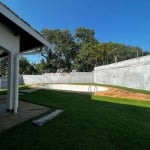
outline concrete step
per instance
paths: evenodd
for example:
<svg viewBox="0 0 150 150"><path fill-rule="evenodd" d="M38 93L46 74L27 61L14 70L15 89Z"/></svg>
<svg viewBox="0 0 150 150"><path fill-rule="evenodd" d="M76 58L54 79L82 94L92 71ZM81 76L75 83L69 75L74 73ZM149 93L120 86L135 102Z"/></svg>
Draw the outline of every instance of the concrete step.
<svg viewBox="0 0 150 150"><path fill-rule="evenodd" d="M53 112L52 112L49 114L45 116L38 119L32 121L33 124L38 126L42 126L43 125L49 121L57 116L64 111L60 109L57 109Z"/></svg>

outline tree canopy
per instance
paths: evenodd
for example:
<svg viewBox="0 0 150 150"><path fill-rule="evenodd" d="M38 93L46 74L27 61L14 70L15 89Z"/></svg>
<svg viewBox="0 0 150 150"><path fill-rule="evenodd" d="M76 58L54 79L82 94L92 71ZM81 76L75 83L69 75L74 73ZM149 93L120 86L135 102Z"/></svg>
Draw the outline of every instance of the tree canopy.
<svg viewBox="0 0 150 150"><path fill-rule="evenodd" d="M95 33L94 30L82 27L78 28L77 28L75 33L75 37L77 41L77 43L83 43L81 44L86 43L92 43L90 42L95 43L97 43L98 42L95 37Z"/></svg>
<svg viewBox="0 0 150 150"><path fill-rule="evenodd" d="M103 43L97 40L95 36L95 31L92 29L87 28L83 27L80 27L76 29L74 34L73 34L68 30L63 30L57 29L53 30L47 29L42 29L41 34L50 42L51 46L49 49L45 47L41 49L41 54L43 58L39 64L33 64L30 66L29 64L23 65L28 62L26 62L23 58L21 63L22 69L21 71L26 70L25 72L29 72L28 70L29 68L30 72L34 72L38 71L38 73L48 72L52 72L65 71L69 72L73 70L80 71L93 71L94 67L97 66L109 64L125 60L142 56L150 54L150 52L148 51L144 51L140 48L136 46L131 46L119 43L109 42L107 42ZM28 65L28 68L24 67Z"/></svg>
<svg viewBox="0 0 150 150"><path fill-rule="evenodd" d="M75 58L78 51L78 47L74 40L74 38L71 33L67 30L62 31L58 29L57 30L53 30L43 29L42 32L43 36L47 38L47 39L51 44L51 49L48 49L44 48L41 53L44 58L45 58L46 66L47 70L54 72L55 72L59 69L66 69L69 71L71 71L72 63Z"/></svg>
<svg viewBox="0 0 150 150"><path fill-rule="evenodd" d="M20 65L19 72L21 74L37 74L38 72L38 71L34 65L35 64L30 64L28 60L24 57L21 57L20 61Z"/></svg>
<svg viewBox="0 0 150 150"><path fill-rule="evenodd" d="M93 70L95 66L104 65L120 61L145 55L149 54L149 52L146 52L141 49L142 48L130 46L123 44L118 43L110 42L103 43L98 41L95 37L95 33L93 29L91 29L83 27L80 27L76 29L74 34L71 34L69 30L63 30L57 29L55 30L43 29L41 33L42 33L45 38L51 43L51 48L49 49L46 48L42 49L42 53L41 53L44 58L41 63L42 63L44 67L42 68L49 72L55 72L59 70L64 70L69 72L75 69L75 70L80 71L91 71Z"/></svg>

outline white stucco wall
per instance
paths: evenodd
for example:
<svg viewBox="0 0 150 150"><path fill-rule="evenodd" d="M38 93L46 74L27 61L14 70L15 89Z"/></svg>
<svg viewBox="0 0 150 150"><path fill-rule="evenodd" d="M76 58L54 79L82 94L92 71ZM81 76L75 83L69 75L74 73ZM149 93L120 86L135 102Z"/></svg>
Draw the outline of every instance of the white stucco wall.
<svg viewBox="0 0 150 150"><path fill-rule="evenodd" d="M1 23L0 24L0 49L6 51L7 51L8 55L8 72L9 76L8 77L8 86L7 99L6 106L7 104L7 109L11 111L13 110L16 114L17 113L18 103L18 76L19 64L19 60L17 59L19 54L20 46L20 36L15 34L13 30Z"/></svg>
<svg viewBox="0 0 150 150"><path fill-rule="evenodd" d="M19 78L19 84L36 84L53 83L93 83L94 81L94 76L93 72L74 72L70 73L46 73L42 75L22 75L24 76L20 75ZM2 89L7 88L8 84L8 78L6 77L1 77L0 80L0 89Z"/></svg>
<svg viewBox="0 0 150 150"><path fill-rule="evenodd" d="M4 89L8 88L8 77L0 77L0 89ZM19 76L19 83L21 86L24 82L23 81L23 76Z"/></svg>
<svg viewBox="0 0 150 150"><path fill-rule="evenodd" d="M97 67L94 70L94 82L96 83L105 84L122 86L131 88L147 90L150 90L150 56L143 56L145 57L141 57L124 61L108 65Z"/></svg>
<svg viewBox="0 0 150 150"><path fill-rule="evenodd" d="M55 73L48 73L41 75L28 75L20 76L20 84L36 84L41 83L39 84L50 83L93 83L93 82L101 84L116 85L121 86L138 89L149 90L150 90L150 56L145 56L143 57L137 58L124 61L108 65L97 67L94 70L94 72L82 72L62 73L61 74ZM0 84L3 89L6 84L7 86L7 80L5 79L0 80Z"/></svg>
<svg viewBox="0 0 150 150"><path fill-rule="evenodd" d="M8 87L8 78L6 77L1 77L0 80L0 89L4 89Z"/></svg>
<svg viewBox="0 0 150 150"><path fill-rule="evenodd" d="M48 83L93 83L94 81L94 77L93 72L73 72L69 73L46 73L42 75L23 75L23 78L24 84L36 84L41 83L39 84Z"/></svg>
<svg viewBox="0 0 150 150"><path fill-rule="evenodd" d="M20 43L20 39L19 36L15 36L13 32L14 31L12 31L1 23L0 24L0 36L1 34L0 39L0 46L6 50L16 51L16 53L20 52L18 50L20 45L17 45Z"/></svg>

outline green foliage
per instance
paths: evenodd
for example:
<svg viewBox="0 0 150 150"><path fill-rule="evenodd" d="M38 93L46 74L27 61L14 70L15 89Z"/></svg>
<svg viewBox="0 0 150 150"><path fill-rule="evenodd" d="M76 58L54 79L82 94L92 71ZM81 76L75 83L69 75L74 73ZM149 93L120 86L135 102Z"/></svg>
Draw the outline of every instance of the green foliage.
<svg viewBox="0 0 150 150"><path fill-rule="evenodd" d="M33 64L30 64L28 60L24 57L21 57L20 61L18 62L20 63L19 72L21 74L33 74L38 73L38 71Z"/></svg>
<svg viewBox="0 0 150 150"><path fill-rule="evenodd" d="M129 46L123 44L110 42L105 43L101 43L96 40L94 30L88 28L82 27L78 27L80 28L77 28L74 35L70 35L72 34L67 30L62 31L57 29L58 30L53 30L43 29L42 33L48 40L51 44L52 45L51 49L44 49L42 52L42 56L44 56L45 60L45 67L48 72L55 72L60 69L66 69L70 71L74 69L78 71L93 71L94 67L97 66L109 64L141 56L150 54L148 53L150 52L143 52L141 48L137 47Z"/></svg>
<svg viewBox="0 0 150 150"><path fill-rule="evenodd" d="M142 53L142 49L138 47L133 47L124 45L124 44L108 42L109 43L103 43L99 44L99 48L98 46L99 51L101 54L101 59L100 61L102 62L98 62L98 65L102 65L109 64L125 60L133 58L139 57L143 55Z"/></svg>
<svg viewBox="0 0 150 150"><path fill-rule="evenodd" d="M103 43L97 40L95 36L95 31L92 29L87 28L83 27L80 27L76 29L74 34L73 34L68 30L63 30L57 29L53 30L47 29L42 29L41 34L50 42L51 46L49 49L45 47L41 49L41 54L44 58L37 64L30 64L27 59L23 57L21 58L20 63L20 71L18 71L22 74L34 74L46 72L53 72L64 71L71 72L72 70L83 71L90 72L88 71L93 71L94 67L96 66L105 65L125 60L142 56L149 55L150 53L149 51L144 51L140 48L135 46L130 46L118 43L110 42ZM0 76L5 75L3 76L7 76L8 72L8 57L5 57L0 59ZM39 54L39 49L35 49L34 52L38 52Z"/></svg>
<svg viewBox="0 0 150 150"><path fill-rule="evenodd" d="M26 85L19 85L19 90L29 89L30 88ZM6 89L0 89L0 95L6 95L8 90Z"/></svg>
<svg viewBox="0 0 150 150"><path fill-rule="evenodd" d="M46 69L46 65L47 65L44 59L43 59L39 62L41 63L35 64L35 66L39 73L44 73L42 72Z"/></svg>
<svg viewBox="0 0 150 150"><path fill-rule="evenodd" d="M77 41L78 42L83 44L84 43L91 43L92 42L93 43L97 43L98 41L96 39L94 35L95 35L95 34L94 30L83 27L78 27L80 28L77 28L75 33L75 37Z"/></svg>
<svg viewBox="0 0 150 150"><path fill-rule="evenodd" d="M77 69L79 71L92 71L96 65L97 66L104 65L113 63L129 59L142 56L142 50L141 48L128 46L118 43L111 43L113 42L105 43L94 43L90 42L88 43L83 43L81 44L79 52L75 60L75 65L74 63L75 69Z"/></svg>
<svg viewBox="0 0 150 150"><path fill-rule="evenodd" d="M74 69L78 71L85 72L93 71L95 65L96 65L98 58L99 60L100 54L99 56L97 48L98 42L95 37L95 33L94 30L89 29L87 28L81 27L77 29L75 35L76 40L76 44L80 45L79 46L79 52L76 57L74 61Z"/></svg>
<svg viewBox="0 0 150 150"><path fill-rule="evenodd" d="M73 37L69 31L67 30L62 31L57 29L58 30L52 30L44 29L42 32L42 33L47 39L51 44L51 49L46 49L42 50L42 57L43 55L46 61L46 68L49 69L49 72L55 72L59 69L66 68L69 70L67 71L71 71L72 62L76 56L78 49Z"/></svg>
<svg viewBox="0 0 150 150"><path fill-rule="evenodd" d="M49 72L55 72L59 69L67 69L69 72L70 70L78 68L77 66L82 69L78 69L81 70L85 70L90 71L93 64L90 64L91 62L93 63L93 58L89 58L89 61L82 66L85 66L83 67L78 66L83 64L80 63L81 64L77 64L81 60L77 60L84 54L80 54L81 52L86 50L81 50L86 48L86 45L83 44L92 43L88 46L96 44L97 42L96 38L94 36L94 30L89 29L85 28L78 28L76 31L75 36L72 36L70 32L67 30L62 31L57 29L58 30L52 30L44 29L42 32L42 33L47 39L51 44L51 49L45 49L42 51L42 55L45 59L46 64L45 66ZM86 64L88 64L87 68L83 68L85 67ZM87 52L90 54L92 51L91 49L91 52ZM90 57L90 56L91 55L87 56ZM75 62L75 60L76 61L76 65Z"/></svg>
<svg viewBox="0 0 150 150"><path fill-rule="evenodd" d="M77 56L75 60L74 67L77 70L83 72L93 71L93 69L96 64L98 57L101 57L98 55L97 46L98 45L91 43L85 43L87 44L83 44L80 49L80 51Z"/></svg>

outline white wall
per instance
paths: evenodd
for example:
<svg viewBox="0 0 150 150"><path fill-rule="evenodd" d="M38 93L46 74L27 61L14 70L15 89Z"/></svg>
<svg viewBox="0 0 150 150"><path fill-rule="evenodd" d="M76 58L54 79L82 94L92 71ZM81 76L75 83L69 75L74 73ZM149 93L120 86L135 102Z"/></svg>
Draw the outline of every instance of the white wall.
<svg viewBox="0 0 150 150"><path fill-rule="evenodd" d="M8 88L8 77L0 77L0 89L3 89ZM23 77L21 75L19 78L19 83L20 85L23 84Z"/></svg>
<svg viewBox="0 0 150 150"><path fill-rule="evenodd" d="M137 58L124 61L108 65L97 67L94 70L94 72L82 72L62 73L61 74L55 73L48 73L41 75L28 75L20 76L20 84L36 84L41 83L39 84L50 83L94 83L92 82L103 84L115 85L133 88L137 89L150 90L150 56L146 56L138 58ZM0 84L3 87L8 84L6 83L7 79L2 79L6 81L5 82L0 80L3 84Z"/></svg>
<svg viewBox="0 0 150 150"><path fill-rule="evenodd" d="M0 23L0 49L1 49L8 52L8 82L7 103L7 109L11 111L13 110L16 114L17 113L18 103L18 80L19 62L18 56L20 48L20 37L19 35L15 35L13 30L12 30L6 26L4 24Z"/></svg>
<svg viewBox="0 0 150 150"><path fill-rule="evenodd" d="M1 77L0 80L0 89L3 89L8 87L8 78L6 77Z"/></svg>
<svg viewBox="0 0 150 150"><path fill-rule="evenodd" d="M122 86L131 88L147 90L150 90L150 56L143 56L145 57L141 57L124 61L108 65L97 67L94 70L94 82L96 83L105 84Z"/></svg>
<svg viewBox="0 0 150 150"><path fill-rule="evenodd" d="M23 80L25 84L36 84L41 83L39 84L48 83L93 83L94 81L94 77L93 72L72 72L70 73L46 73L42 75L25 75L23 76Z"/></svg>
<svg viewBox="0 0 150 150"><path fill-rule="evenodd" d="M0 24L0 36L1 34L0 39L0 46L4 48L3 49L10 51L8 50L12 51L16 51L14 52L18 53L18 49L20 41L20 37L19 36L15 36L11 30L1 23Z"/></svg>

